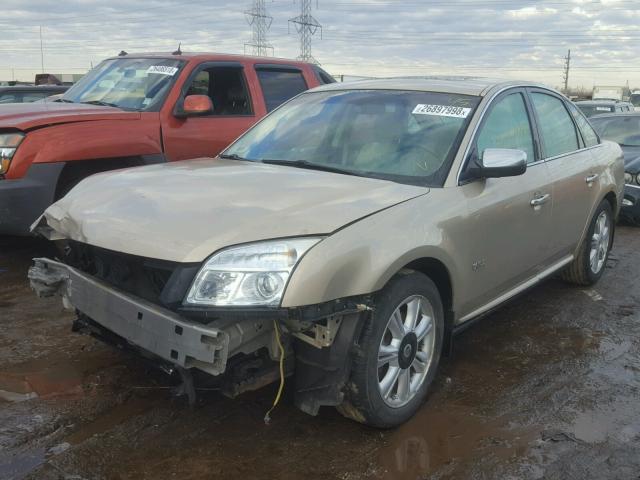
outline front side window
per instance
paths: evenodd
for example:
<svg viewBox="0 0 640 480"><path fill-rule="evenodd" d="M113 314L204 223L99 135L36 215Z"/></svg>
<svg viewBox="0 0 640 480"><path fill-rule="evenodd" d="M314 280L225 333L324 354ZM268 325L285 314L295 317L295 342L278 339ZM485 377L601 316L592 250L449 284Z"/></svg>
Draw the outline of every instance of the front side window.
<svg viewBox="0 0 640 480"><path fill-rule="evenodd" d="M252 115L251 104L244 77L243 69L236 67L211 67L198 72L191 82L191 83L185 95L205 95L210 97L214 108L212 115Z"/></svg>
<svg viewBox="0 0 640 480"><path fill-rule="evenodd" d="M547 94L534 92L531 96L538 120L540 134L542 138L542 143L544 148L545 158L549 158L579 149L577 133L576 130L563 101L556 97Z"/></svg>
<svg viewBox="0 0 640 480"><path fill-rule="evenodd" d="M640 93L632 93L630 97L630 101L634 107L640 107Z"/></svg>
<svg viewBox="0 0 640 480"><path fill-rule="evenodd" d="M575 105L570 103L568 106L571 113L582 135L586 147L591 147L595 145L599 144L598 137L593 129L585 117Z"/></svg>
<svg viewBox="0 0 640 480"><path fill-rule="evenodd" d="M128 58L125 57L103 61L69 89L59 101L112 106L126 110L149 111L160 107L174 80L185 62L180 60L157 58Z"/></svg>
<svg viewBox="0 0 640 480"><path fill-rule="evenodd" d="M455 94L411 91L369 90L350 90L348 91L316 92L303 94L266 117L224 152L223 156L273 163L289 164L294 167L336 171L341 173L386 179L403 183L434 186L442 185L469 121L479 101L478 97Z"/></svg>
<svg viewBox="0 0 640 480"><path fill-rule="evenodd" d="M500 99L494 105L487 116L478 136L476 143L477 152L481 159L485 148L517 149L524 151L527 156L527 162L531 163L535 161L534 145L531 127L522 93L514 93Z"/></svg>
<svg viewBox="0 0 640 480"><path fill-rule="evenodd" d="M257 69L257 74L261 87L265 101L267 112L270 112L286 101L304 91L308 88L301 71L261 69Z"/></svg>
<svg viewBox="0 0 640 480"><path fill-rule="evenodd" d="M629 146L640 147L640 116L608 116L610 117L596 118L592 120L592 124L601 137L605 139L619 144L623 146Z"/></svg>

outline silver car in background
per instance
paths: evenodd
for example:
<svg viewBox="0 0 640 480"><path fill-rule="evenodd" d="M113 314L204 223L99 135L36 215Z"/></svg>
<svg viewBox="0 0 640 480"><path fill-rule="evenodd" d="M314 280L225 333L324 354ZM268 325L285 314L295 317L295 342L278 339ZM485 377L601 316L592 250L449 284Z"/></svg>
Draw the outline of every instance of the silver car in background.
<svg viewBox="0 0 640 480"><path fill-rule="evenodd" d="M78 312L77 328L135 350L186 377L196 369L212 375L229 396L292 375L297 407L314 415L322 405L334 406L347 417L378 427L392 427L409 419L425 400L442 354L447 352L454 334L479 317L556 272L577 285L591 285L602 277L623 195L624 179L622 152L617 144L600 140L581 112L559 93L544 86L523 82L497 82L474 79L412 79L377 80L327 85L299 95L264 118L217 158L102 173L86 179L44 213L34 230L62 244L60 260L36 259L30 273L33 288L41 295L62 294L66 305Z"/></svg>

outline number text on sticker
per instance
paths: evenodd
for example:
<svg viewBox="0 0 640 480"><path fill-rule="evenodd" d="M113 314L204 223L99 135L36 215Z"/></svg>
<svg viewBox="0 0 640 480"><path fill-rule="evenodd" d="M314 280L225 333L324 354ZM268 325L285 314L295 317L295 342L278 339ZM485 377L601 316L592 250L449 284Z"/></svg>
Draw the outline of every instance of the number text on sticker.
<svg viewBox="0 0 640 480"><path fill-rule="evenodd" d="M471 108L453 106L441 105L418 104L411 113L415 114L441 116L460 118L466 118L470 112Z"/></svg>
<svg viewBox="0 0 640 480"><path fill-rule="evenodd" d="M150 66L147 70L146 74L160 74L165 75L172 76L178 71L178 67L164 66Z"/></svg>

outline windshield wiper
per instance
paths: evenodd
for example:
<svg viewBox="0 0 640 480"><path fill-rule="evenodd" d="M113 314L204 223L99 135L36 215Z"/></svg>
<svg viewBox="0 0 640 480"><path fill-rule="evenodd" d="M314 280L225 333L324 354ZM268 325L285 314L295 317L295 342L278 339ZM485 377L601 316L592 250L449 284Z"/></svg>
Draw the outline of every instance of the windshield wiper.
<svg viewBox="0 0 640 480"><path fill-rule="evenodd" d="M70 103L75 103L74 101L62 98L58 98L58 99L53 100L53 102Z"/></svg>
<svg viewBox="0 0 640 480"><path fill-rule="evenodd" d="M221 154L220 153L219 158L225 159L240 160L247 160L247 159L242 157L237 154L233 153L235 154Z"/></svg>
<svg viewBox="0 0 640 480"><path fill-rule="evenodd" d="M80 102L80 103L93 105L106 106L118 108L121 108L117 105L112 103L106 102L99 100L90 100L92 101L88 101Z"/></svg>
<svg viewBox="0 0 640 480"><path fill-rule="evenodd" d="M305 169L323 171L328 172L362 177L366 175L360 173L326 165L309 162L305 160L287 160L265 159L261 159L262 163L288 166Z"/></svg>

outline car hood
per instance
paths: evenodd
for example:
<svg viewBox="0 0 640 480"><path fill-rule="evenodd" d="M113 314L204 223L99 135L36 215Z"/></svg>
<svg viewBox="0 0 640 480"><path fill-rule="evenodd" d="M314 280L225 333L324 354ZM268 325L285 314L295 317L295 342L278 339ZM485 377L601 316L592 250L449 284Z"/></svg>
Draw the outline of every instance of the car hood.
<svg viewBox="0 0 640 480"><path fill-rule="evenodd" d="M179 262L199 262L223 247L260 240L296 236L329 234L352 222L407 200L428 193L428 188L375 179L253 162L216 159L201 159L128 169L94 175L82 181L63 198L46 210L42 217L58 236L125 253Z"/></svg>
<svg viewBox="0 0 640 480"><path fill-rule="evenodd" d="M0 109L0 129L7 128L16 128L24 131L43 126L74 122L112 119L114 120L140 118L140 112L131 112L112 107L73 103L51 102L34 102L30 103L4 104Z"/></svg>

